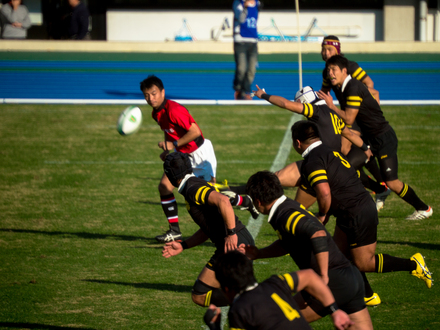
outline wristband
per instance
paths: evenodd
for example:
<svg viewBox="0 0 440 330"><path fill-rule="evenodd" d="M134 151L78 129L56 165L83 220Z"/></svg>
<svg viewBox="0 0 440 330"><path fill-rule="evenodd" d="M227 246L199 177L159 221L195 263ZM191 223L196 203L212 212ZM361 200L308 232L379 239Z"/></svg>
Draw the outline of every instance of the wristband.
<svg viewBox="0 0 440 330"><path fill-rule="evenodd" d="M371 148L370 147L369 145L366 145L365 141L361 147L361 149L364 151L366 151Z"/></svg>
<svg viewBox="0 0 440 330"><path fill-rule="evenodd" d="M266 93L262 95L261 98L266 100L269 101L269 98L272 96Z"/></svg>
<svg viewBox="0 0 440 330"><path fill-rule="evenodd" d="M326 307L325 306L326 315L332 314L339 309L338 304L337 306L336 302L335 302L330 305Z"/></svg>
<svg viewBox="0 0 440 330"><path fill-rule="evenodd" d="M326 213L320 212L320 211L316 214L320 217L326 216Z"/></svg>
<svg viewBox="0 0 440 330"><path fill-rule="evenodd" d="M173 144L176 149L177 149L178 145L177 146L178 143L177 142L179 141L175 140L177 141L173 141Z"/></svg>
<svg viewBox="0 0 440 330"><path fill-rule="evenodd" d="M235 235L236 233L236 229L234 228L232 229L227 229L227 232L228 236Z"/></svg>
<svg viewBox="0 0 440 330"><path fill-rule="evenodd" d="M187 243L185 242L187 241L184 241L180 243L183 249L184 250L189 248Z"/></svg>

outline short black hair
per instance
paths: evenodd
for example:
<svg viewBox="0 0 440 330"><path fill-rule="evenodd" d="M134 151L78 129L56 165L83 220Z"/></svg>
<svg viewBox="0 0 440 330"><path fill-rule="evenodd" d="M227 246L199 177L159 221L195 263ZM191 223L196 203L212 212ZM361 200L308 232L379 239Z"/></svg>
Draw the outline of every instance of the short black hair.
<svg viewBox="0 0 440 330"><path fill-rule="evenodd" d="M246 192L254 201L257 200L265 204L268 204L274 201L284 195L284 191L278 177L272 172L265 170L267 171L261 171L256 173L249 178L246 187Z"/></svg>
<svg viewBox="0 0 440 330"><path fill-rule="evenodd" d="M326 62L326 67L328 67L330 65L334 65L338 66L341 70L344 68L348 70L348 59L341 55L337 55L330 57Z"/></svg>
<svg viewBox="0 0 440 330"><path fill-rule="evenodd" d="M219 257L214 265L214 270L216 278L219 282L222 289L226 287L237 292L244 290L247 287L257 282L254 274L252 262L243 254L237 251L231 251Z"/></svg>
<svg viewBox="0 0 440 330"><path fill-rule="evenodd" d="M310 121L304 120L300 120L302 121L297 121L291 128L292 135L292 139L295 143L296 139L302 142L309 140L311 141L316 139L320 139L320 135L318 127L316 124Z"/></svg>
<svg viewBox="0 0 440 330"><path fill-rule="evenodd" d="M157 76L153 75L149 75L147 78L140 82L140 88L143 93L145 89L149 89L150 88L154 85L157 86L160 91L162 91L164 88L163 82Z"/></svg>

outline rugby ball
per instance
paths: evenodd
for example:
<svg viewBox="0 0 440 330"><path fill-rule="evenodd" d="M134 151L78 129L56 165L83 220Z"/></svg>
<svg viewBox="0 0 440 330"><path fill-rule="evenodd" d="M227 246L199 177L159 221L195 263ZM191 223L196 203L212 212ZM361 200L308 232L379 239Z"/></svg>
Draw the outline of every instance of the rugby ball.
<svg viewBox="0 0 440 330"><path fill-rule="evenodd" d="M142 112L139 107L133 106L129 106L123 111L119 117L117 124L117 131L122 135L129 135L135 133L140 127L142 123Z"/></svg>

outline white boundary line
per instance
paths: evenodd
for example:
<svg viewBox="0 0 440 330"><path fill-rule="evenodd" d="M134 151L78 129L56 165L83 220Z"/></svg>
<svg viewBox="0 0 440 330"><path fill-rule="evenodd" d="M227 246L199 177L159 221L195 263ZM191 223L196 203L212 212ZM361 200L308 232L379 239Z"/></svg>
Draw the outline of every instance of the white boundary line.
<svg viewBox="0 0 440 330"><path fill-rule="evenodd" d="M0 98L0 104L76 104L119 105L117 104L126 105L145 105L146 103L144 99L65 99L33 98ZM201 100L179 99L175 99L173 100L184 105L267 105L271 104L264 100L248 100L250 101L242 100ZM381 105L440 105L440 100L380 100ZM338 106L338 101L334 103Z"/></svg>

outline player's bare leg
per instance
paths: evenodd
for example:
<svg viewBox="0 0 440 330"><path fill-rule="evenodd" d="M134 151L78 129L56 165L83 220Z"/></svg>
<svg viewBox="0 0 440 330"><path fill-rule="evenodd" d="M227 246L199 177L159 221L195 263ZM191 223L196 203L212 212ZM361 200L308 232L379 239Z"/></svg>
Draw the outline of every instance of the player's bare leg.
<svg viewBox="0 0 440 330"><path fill-rule="evenodd" d="M297 191L296 195L295 200L301 204L307 209L316 202L316 198L307 193L303 190L298 188Z"/></svg>
<svg viewBox="0 0 440 330"><path fill-rule="evenodd" d="M355 323L347 329L354 330L371 330L373 329L373 325L367 308L364 308L364 309L360 311L355 313L349 314L350 319Z"/></svg>
<svg viewBox="0 0 440 330"><path fill-rule="evenodd" d="M285 187L295 187L299 185L299 183L301 176L296 162L293 162L282 169L276 172L275 173L280 181L281 185Z"/></svg>
<svg viewBox="0 0 440 330"><path fill-rule="evenodd" d="M204 267L197 279L192 291L192 299L194 303L203 307L208 307L211 303L219 307L228 305L228 301L227 298L221 290L220 285L215 276L215 272L207 267Z"/></svg>

